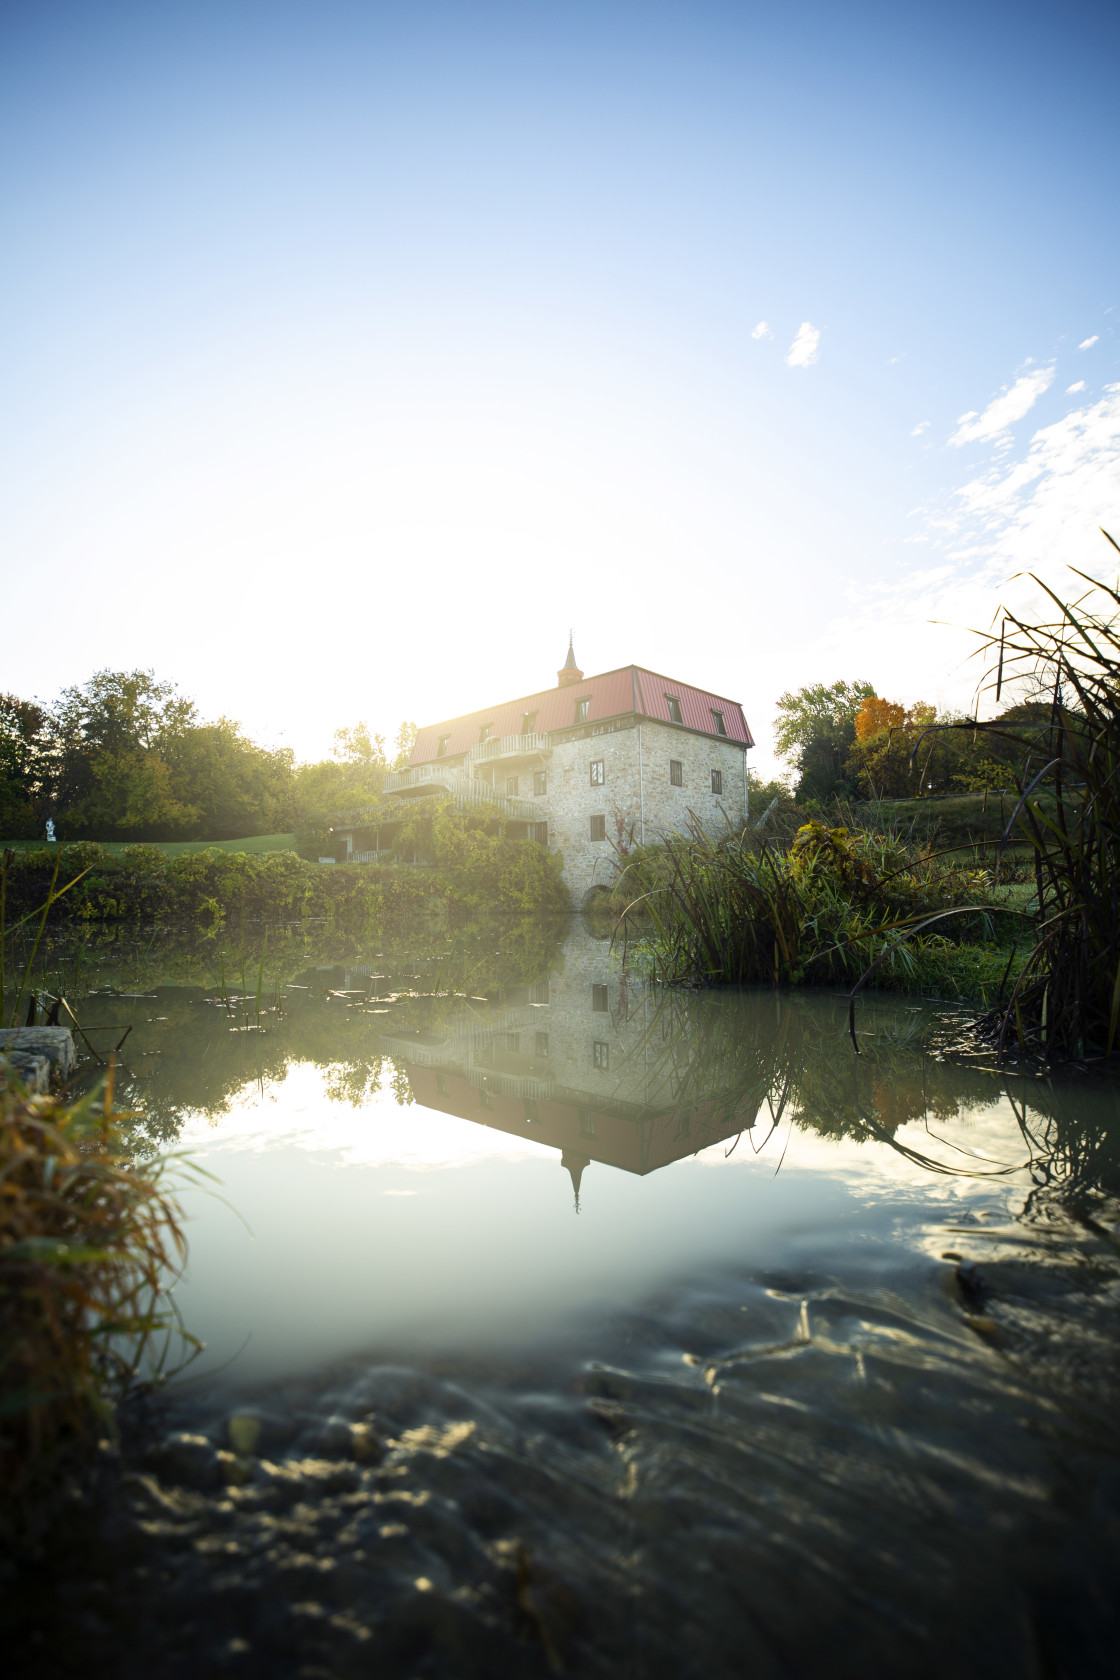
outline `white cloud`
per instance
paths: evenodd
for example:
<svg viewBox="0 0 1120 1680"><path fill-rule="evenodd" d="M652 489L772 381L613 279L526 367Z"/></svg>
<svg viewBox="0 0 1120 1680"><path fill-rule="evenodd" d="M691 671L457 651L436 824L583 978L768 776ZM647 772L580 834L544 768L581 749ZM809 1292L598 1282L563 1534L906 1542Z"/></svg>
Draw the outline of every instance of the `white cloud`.
<svg viewBox="0 0 1120 1680"><path fill-rule="evenodd" d="M921 436L930 426L931 422L927 420L923 420L914 427L911 432L910 436Z"/></svg>
<svg viewBox="0 0 1120 1680"><path fill-rule="evenodd" d="M958 447L968 443L998 437L1011 425L1023 417L1053 381L1055 369L1041 368L1021 376L1007 389L991 401L983 412L971 411L959 417L956 431L948 440L951 446Z"/></svg>
<svg viewBox="0 0 1120 1680"><path fill-rule="evenodd" d="M789 366L806 368L815 363L818 358L821 330L814 327L808 322L802 322L787 354L786 361Z"/></svg>
<svg viewBox="0 0 1120 1680"><path fill-rule="evenodd" d="M1080 380L1066 388L1066 394L1075 394L1083 391L1086 387L1086 381Z"/></svg>
<svg viewBox="0 0 1120 1680"><path fill-rule="evenodd" d="M758 340L763 339L771 339L775 336L768 323L764 319L756 325L751 334L752 339Z"/></svg>
<svg viewBox="0 0 1120 1680"><path fill-rule="evenodd" d="M1099 341L1099 335L1092 335L1080 343L1078 349L1085 350L1090 348Z"/></svg>
<svg viewBox="0 0 1120 1680"><path fill-rule="evenodd" d="M972 629L986 630L1000 605L1029 614L1046 614L1047 603L1027 573L1042 577L1062 599L1083 586L1065 568L1072 565L1092 577L1115 579L1117 555L1100 534L1100 526L1120 539L1120 384L1111 384L1099 400L1075 410L1034 434L1027 448L947 493L936 505L914 510L922 525L910 540L921 545L922 563L870 589L865 581L850 591L851 611L836 618L826 635L804 650L808 669L851 669L853 648L874 650L873 671L881 692L967 708L984 669Z"/></svg>

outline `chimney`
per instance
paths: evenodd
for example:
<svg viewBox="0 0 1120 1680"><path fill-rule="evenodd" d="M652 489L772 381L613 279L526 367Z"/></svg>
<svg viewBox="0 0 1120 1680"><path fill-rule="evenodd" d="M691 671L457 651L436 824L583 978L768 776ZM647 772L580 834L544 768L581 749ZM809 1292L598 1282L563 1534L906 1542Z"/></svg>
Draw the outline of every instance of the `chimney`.
<svg viewBox="0 0 1120 1680"><path fill-rule="evenodd" d="M570 634L568 651L564 665L558 672L558 686L562 688L583 681L583 673L576 665L571 632Z"/></svg>

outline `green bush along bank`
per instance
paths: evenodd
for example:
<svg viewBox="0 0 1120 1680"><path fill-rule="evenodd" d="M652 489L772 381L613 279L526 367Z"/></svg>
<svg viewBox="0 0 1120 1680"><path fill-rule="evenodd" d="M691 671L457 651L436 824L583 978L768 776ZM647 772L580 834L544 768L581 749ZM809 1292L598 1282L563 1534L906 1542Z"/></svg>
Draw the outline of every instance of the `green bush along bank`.
<svg viewBox="0 0 1120 1680"><path fill-rule="evenodd" d="M283 921L327 917L346 925L374 923L400 927L432 908L463 914L479 912L551 915L566 913L570 904L555 861L540 847L529 842L497 840L487 845L485 858L424 869L373 865L342 867L309 862L290 850L254 854L213 849L171 856L157 846L138 844L110 854L93 842L64 847L58 885L87 872L52 910L52 922L92 921L211 928L246 920ZM46 849L12 856L9 869L7 915L9 924L34 912L45 901L58 851Z"/></svg>

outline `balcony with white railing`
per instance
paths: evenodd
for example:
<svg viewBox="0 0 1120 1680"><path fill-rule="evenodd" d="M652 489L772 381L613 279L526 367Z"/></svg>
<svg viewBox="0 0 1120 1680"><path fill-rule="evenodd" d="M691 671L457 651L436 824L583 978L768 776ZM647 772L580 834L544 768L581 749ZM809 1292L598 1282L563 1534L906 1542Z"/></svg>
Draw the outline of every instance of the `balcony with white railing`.
<svg viewBox="0 0 1120 1680"><path fill-rule="evenodd" d="M472 762L509 758L538 758L550 755L549 735L541 732L525 732L520 734L498 737L479 743L468 751L467 758Z"/></svg>
<svg viewBox="0 0 1120 1680"><path fill-rule="evenodd" d="M441 771L431 765L421 765L407 771L395 773L386 778L385 794L410 799L418 794L450 798L458 807L484 805L492 806L501 815L511 820L533 822L545 820L538 802L502 792L461 768ZM394 820L390 800L379 812L379 821L384 824Z"/></svg>
<svg viewBox="0 0 1120 1680"><path fill-rule="evenodd" d="M450 780L463 775L461 766L443 765L437 761L386 774L383 785L383 792L387 794L426 792L450 785Z"/></svg>

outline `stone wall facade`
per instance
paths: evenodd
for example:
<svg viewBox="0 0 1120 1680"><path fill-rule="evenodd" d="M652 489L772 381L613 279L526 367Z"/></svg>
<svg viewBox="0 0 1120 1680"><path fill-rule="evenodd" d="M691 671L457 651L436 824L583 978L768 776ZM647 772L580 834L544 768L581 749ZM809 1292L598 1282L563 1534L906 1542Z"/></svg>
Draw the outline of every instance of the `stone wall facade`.
<svg viewBox="0 0 1120 1680"><path fill-rule="evenodd" d="M608 886L616 873L620 848L635 842L653 843L669 833L686 831L691 815L712 833L743 818L746 811L746 751L737 743L644 718L598 732L592 729L554 740L541 816L549 823L549 850L563 855L563 878L578 905L595 886ZM593 817L602 819L602 839L593 839ZM723 781L719 793L713 791L713 770ZM674 780L674 765L679 766L679 783Z"/></svg>

